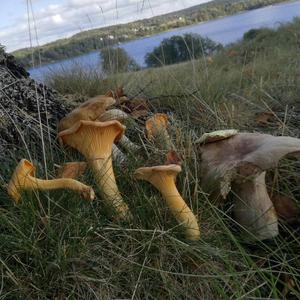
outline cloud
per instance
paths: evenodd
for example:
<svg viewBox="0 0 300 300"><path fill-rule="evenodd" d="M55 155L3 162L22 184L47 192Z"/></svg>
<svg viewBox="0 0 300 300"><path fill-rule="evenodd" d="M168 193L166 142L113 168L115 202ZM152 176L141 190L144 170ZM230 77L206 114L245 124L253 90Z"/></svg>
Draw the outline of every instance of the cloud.
<svg viewBox="0 0 300 300"><path fill-rule="evenodd" d="M54 23L59 24L64 22L63 19L60 14L55 14L57 15L52 16L52 19Z"/></svg>
<svg viewBox="0 0 300 300"><path fill-rule="evenodd" d="M61 4L51 4L34 12L34 19L32 14L30 20L31 38L32 46L40 45L61 38L67 37L72 35L79 31L133 21L139 19L146 18L181 9L204 2L209 0L128 0L66 0L59 3ZM23 17L17 21L13 25L0 28L0 44L4 44L9 52L17 49L31 46L30 42L29 27L27 17L27 12L24 12ZM39 40L36 40L35 29ZM39 4L41 7L41 1L36 0Z"/></svg>

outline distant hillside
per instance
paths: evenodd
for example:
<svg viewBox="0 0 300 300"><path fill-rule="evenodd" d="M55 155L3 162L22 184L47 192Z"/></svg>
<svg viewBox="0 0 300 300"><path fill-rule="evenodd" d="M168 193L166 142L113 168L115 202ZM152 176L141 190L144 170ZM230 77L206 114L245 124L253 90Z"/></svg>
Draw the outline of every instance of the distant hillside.
<svg viewBox="0 0 300 300"><path fill-rule="evenodd" d="M69 38L58 40L44 45L38 48L34 48L34 65L39 64L39 52L41 57L41 63L44 64L53 62L83 54L99 49L105 46L112 45L117 43L131 40L142 37L159 33L171 29L189 25L236 13L245 10L250 10L277 3L284 2L283 0L215 0L208 3L198 5L179 11L151 18L120 25L116 25L102 28L85 31L76 34ZM23 48L12 53L24 66L28 67L32 66L32 49L28 48Z"/></svg>

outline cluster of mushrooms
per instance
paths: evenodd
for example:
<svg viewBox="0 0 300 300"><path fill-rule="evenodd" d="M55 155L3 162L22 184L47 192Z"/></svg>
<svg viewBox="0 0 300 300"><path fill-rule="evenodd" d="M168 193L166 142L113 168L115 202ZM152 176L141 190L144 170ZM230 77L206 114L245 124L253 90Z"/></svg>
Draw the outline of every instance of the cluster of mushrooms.
<svg viewBox="0 0 300 300"><path fill-rule="evenodd" d="M22 190L34 190L69 189L79 193L86 199L90 201L96 197L93 188L75 180L88 166L92 170L98 187L103 197L115 210L119 219L128 219L132 218L129 207L120 194L114 173L112 160L123 161L124 154L117 145L134 153L141 149L126 136L124 122L130 115L137 117L143 115L143 107L139 110L130 110L131 100L124 96L118 97L112 94L97 96L86 101L63 118L58 124L58 138L61 145L66 145L78 151L85 157L86 162L71 162L64 165L60 170L58 178L49 180L35 178L35 166L26 159L22 159L16 168L8 185L8 194L17 203L21 202ZM253 133L240 133L235 130L224 130L205 134L199 139L195 141L195 145L201 154L200 169L201 176L200 183L203 191L207 192L211 199L226 198L231 195L234 202L233 210L236 221L256 237L261 240L273 238L278 234L278 215L269 195L265 181L266 171L277 166L280 159L287 155L295 155L300 153L300 139L289 137L277 137L265 134ZM138 168L134 174L136 179L148 181L159 191L176 220L183 226L186 238L190 240L199 240L200 232L197 218L186 203L178 191L175 183L177 174L181 172L181 165L170 161L169 164ZM164 144L167 149L174 148L168 132L168 115L160 113L156 113L147 118L145 125L148 141L155 140L158 145Z"/></svg>

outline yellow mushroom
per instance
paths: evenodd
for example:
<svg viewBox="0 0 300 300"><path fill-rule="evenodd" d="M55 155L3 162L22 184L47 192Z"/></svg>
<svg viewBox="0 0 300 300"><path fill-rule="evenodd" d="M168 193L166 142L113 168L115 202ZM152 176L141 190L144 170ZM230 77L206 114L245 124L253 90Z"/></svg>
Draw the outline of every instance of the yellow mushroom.
<svg viewBox="0 0 300 300"><path fill-rule="evenodd" d="M83 103L73 110L67 115L62 119L60 121L58 125L58 130L59 132L67 129L71 127L79 121L82 120L88 120L93 121L103 114L107 108L115 103L115 99L104 95L100 95L89 99Z"/></svg>
<svg viewBox="0 0 300 300"><path fill-rule="evenodd" d="M166 114L162 113L157 113L154 115L146 121L145 125L147 133L147 137L150 141L154 141L156 145L160 148L165 146L169 151L172 147L172 143L169 135L167 130L168 122L168 117Z"/></svg>
<svg viewBox="0 0 300 300"><path fill-rule="evenodd" d="M166 202L172 213L178 222L183 224L184 228L187 239L192 240L199 240L200 236L200 232L198 223L196 217L180 195L175 184L175 180L178 173L181 172L181 166L172 164L170 165L166 165L150 167L143 167L136 170L134 174L135 178L148 181L157 189L159 190Z"/></svg>
<svg viewBox="0 0 300 300"><path fill-rule="evenodd" d="M98 122L88 121L80 121L70 128L59 133L59 138L66 144L76 149L83 154L92 168L99 187L105 199L112 204L121 217L126 217L130 213L127 205L123 200L117 186L113 170L111 157L112 155L112 149L114 141L119 139L122 135L125 129L123 125L117 121Z"/></svg>
<svg viewBox="0 0 300 300"><path fill-rule="evenodd" d="M95 196L93 189L91 187L87 186L76 180L68 178L62 178L58 179L48 180L39 179L35 177L35 168L33 164L29 161L25 159L22 159L17 166L7 187L7 191L10 197L18 204L21 200L21 194L20 194L22 190L43 190L66 189L70 189L81 193L85 199L89 200L93 200Z"/></svg>

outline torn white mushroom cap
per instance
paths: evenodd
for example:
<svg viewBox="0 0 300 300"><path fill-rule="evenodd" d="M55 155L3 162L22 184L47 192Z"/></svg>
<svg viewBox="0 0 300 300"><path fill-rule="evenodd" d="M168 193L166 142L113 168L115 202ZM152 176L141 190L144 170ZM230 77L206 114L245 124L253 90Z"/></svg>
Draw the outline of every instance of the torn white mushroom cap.
<svg viewBox="0 0 300 300"><path fill-rule="evenodd" d="M296 154L300 152L300 139L289 137L278 137L266 134L254 133L238 133L226 139L213 143L213 142L205 144L200 147L201 155L201 182L203 187L207 190L215 189L219 190L223 190L223 198L227 195L230 190L230 184L239 174L245 176L255 175L276 167L280 159L287 155Z"/></svg>
<svg viewBox="0 0 300 300"><path fill-rule="evenodd" d="M226 139L235 135L238 133L238 130L232 129L228 129L226 130L220 130L208 133L204 133L200 138L195 141L195 143L204 144L215 142L217 141Z"/></svg>

